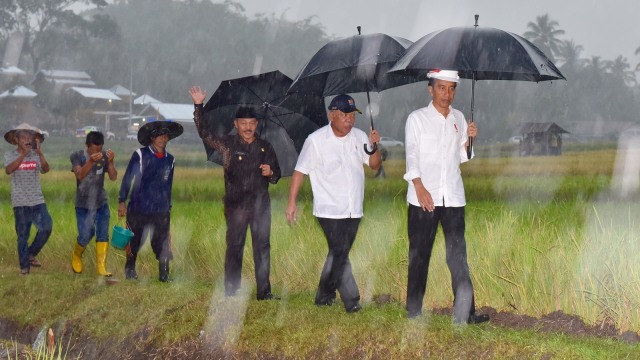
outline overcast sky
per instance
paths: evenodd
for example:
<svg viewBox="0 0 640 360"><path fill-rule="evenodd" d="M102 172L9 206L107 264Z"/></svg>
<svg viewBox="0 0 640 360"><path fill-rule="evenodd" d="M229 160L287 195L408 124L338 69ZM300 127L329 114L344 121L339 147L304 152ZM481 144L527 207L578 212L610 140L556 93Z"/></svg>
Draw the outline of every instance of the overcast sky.
<svg viewBox="0 0 640 360"><path fill-rule="evenodd" d="M548 13L551 19L559 23L559 29L565 30L565 34L560 38L564 40L572 39L584 48L582 57L600 56L605 60L611 60L620 55L625 56L633 68L640 60L640 55L633 54L640 45L640 0L542 0L530 1L508 0L456 0L440 1L416 0L236 0L244 6L249 17L256 13L274 14L278 17L283 16L289 20L297 20L316 15L318 23L322 23L328 33L339 37L355 35L357 25L362 26L364 34L380 32L403 37L413 41L433 31L454 26L471 26L474 22L474 14L480 14L479 25L501 29L521 35L527 30L527 23L535 20L536 16Z"/></svg>

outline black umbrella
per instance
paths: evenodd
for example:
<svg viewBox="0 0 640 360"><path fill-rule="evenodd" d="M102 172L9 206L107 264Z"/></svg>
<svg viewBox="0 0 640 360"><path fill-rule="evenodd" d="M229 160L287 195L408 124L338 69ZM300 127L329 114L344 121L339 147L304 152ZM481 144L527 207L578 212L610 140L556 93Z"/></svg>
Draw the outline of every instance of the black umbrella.
<svg viewBox="0 0 640 360"><path fill-rule="evenodd" d="M320 127L328 123L322 97L309 94L286 94L292 82L290 78L278 71L274 71L257 75L222 81L219 86L204 107L203 123L213 135L222 136L235 133L233 122L235 118L236 109L241 106L253 108L259 121L257 136L269 142L274 148L283 176L288 176L292 174L297 160L297 156L302 147L307 136ZM205 144L205 148L210 161L223 165L222 154Z"/></svg>
<svg viewBox="0 0 640 360"><path fill-rule="evenodd" d="M411 75L425 79L428 71L435 69L457 70L460 77L472 80L471 122L473 121L475 82L479 80L511 80L532 81L536 82L560 79L566 79L544 53L529 41L513 33L493 28L486 28L478 27L476 14L475 18L476 24L472 27L455 27L433 32L423 37L410 46L404 54L388 72L393 73ZM469 139L468 157L471 157L471 139Z"/></svg>
<svg viewBox="0 0 640 360"><path fill-rule="evenodd" d="M303 68L294 80L289 90L290 93L308 93L326 96L359 92L366 92L369 105L370 101L369 92L373 91L377 92L417 81L414 77L401 74L388 74L387 72L412 42L403 38L377 33L376 34L358 35L347 38L332 41L323 46L309 61ZM371 126L373 129L373 117L370 105L369 106ZM365 143L365 151L371 155L377 147L375 143L373 151L367 151ZM357 30L360 34L360 26Z"/></svg>

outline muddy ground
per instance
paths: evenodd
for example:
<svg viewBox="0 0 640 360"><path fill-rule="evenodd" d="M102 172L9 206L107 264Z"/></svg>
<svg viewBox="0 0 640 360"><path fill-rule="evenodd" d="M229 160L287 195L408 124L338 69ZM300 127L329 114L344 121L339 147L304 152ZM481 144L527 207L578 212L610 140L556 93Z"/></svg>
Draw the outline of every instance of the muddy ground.
<svg viewBox="0 0 640 360"><path fill-rule="evenodd" d="M101 342L99 346L95 340L85 336L71 333L74 326L67 322L63 326L53 327L57 337L65 339L74 338L76 343L68 344L67 358L76 358L79 354L84 359L100 359L117 357L123 359L178 358L201 359L224 358L231 359L236 358L255 357L257 354L230 353L218 348L209 341L197 339L173 345L169 348L153 348L144 346L148 334L144 329L125 342ZM493 325L520 330L535 330L540 332L565 334L570 336L608 338L631 344L640 343L640 334L630 331L621 333L613 324L605 322L593 325L586 324L580 317L557 311L538 318L526 315L520 315L496 310L490 307L483 307L477 312L489 314ZM33 345L42 329L21 326L15 322L0 318L0 340L4 340L4 345L0 345L0 359L6 359L8 354L13 359L16 353L26 355L31 347L25 344ZM451 315L451 308L438 308L431 311L435 314L444 315ZM358 350L354 349L353 353L344 355L350 358L359 358ZM265 359L278 358L274 355L264 354L259 357ZM325 354L317 354L320 359Z"/></svg>

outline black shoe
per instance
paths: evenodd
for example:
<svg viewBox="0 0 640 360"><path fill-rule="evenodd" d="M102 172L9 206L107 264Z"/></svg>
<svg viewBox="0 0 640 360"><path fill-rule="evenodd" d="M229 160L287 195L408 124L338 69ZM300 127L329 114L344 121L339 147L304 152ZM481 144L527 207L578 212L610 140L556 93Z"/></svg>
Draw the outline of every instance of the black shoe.
<svg viewBox="0 0 640 360"><path fill-rule="evenodd" d="M362 308L360 304L358 303L355 304L348 307L346 307L346 312L349 313L354 313L359 312Z"/></svg>
<svg viewBox="0 0 640 360"><path fill-rule="evenodd" d="M128 279L136 280L138 279L138 275L135 269L137 256L131 256L127 255L125 266L125 278Z"/></svg>
<svg viewBox="0 0 640 360"><path fill-rule="evenodd" d="M125 271L125 278L128 279L132 280L136 280L138 279L138 275L135 269L136 268L126 268Z"/></svg>
<svg viewBox="0 0 640 360"><path fill-rule="evenodd" d="M164 259L166 260L160 260L159 263L159 281L164 282L171 282L174 280L169 277L169 260Z"/></svg>
<svg viewBox="0 0 640 360"><path fill-rule="evenodd" d="M315 300L315 305L320 306L330 306L334 304L335 300L336 299L331 298L330 299L320 300Z"/></svg>
<svg viewBox="0 0 640 360"><path fill-rule="evenodd" d="M261 301L262 300L281 300L281 298L272 294L273 293L268 293L268 294L261 296L257 296L257 300Z"/></svg>
<svg viewBox="0 0 640 360"><path fill-rule="evenodd" d="M422 315L421 311L408 311L407 314L407 318L412 319L418 317Z"/></svg>
<svg viewBox="0 0 640 360"><path fill-rule="evenodd" d="M468 324L478 324L482 323L487 322L490 320L490 316L487 314L474 314L470 315L468 320Z"/></svg>

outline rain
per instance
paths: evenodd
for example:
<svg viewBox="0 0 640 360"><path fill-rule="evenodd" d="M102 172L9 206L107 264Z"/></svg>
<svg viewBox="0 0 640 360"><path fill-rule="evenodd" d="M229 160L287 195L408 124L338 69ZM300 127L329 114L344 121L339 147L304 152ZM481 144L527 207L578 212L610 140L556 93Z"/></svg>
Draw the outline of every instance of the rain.
<svg viewBox="0 0 640 360"><path fill-rule="evenodd" d="M23 297L56 282L73 294L73 303L63 301L64 290L46 290L62 311L37 311L38 319L10 310L0 311L0 352L35 351L53 343L75 355L102 358L122 345L120 356L164 356L358 358L455 355L431 344L411 342L451 325L453 298L442 229L437 230L421 320L412 322L406 315L408 249L405 165L405 124L410 113L429 104L426 71L411 73L398 69L395 75L408 77L388 86L348 88L360 111L354 126L368 134L373 124L382 137L383 170L376 173L365 166L364 214L349 259L360 293L362 311L348 315L342 305L316 307L313 299L327 251L326 239L314 216L310 180L305 180L297 200L299 220L289 225L285 213L293 169L307 135L328 122L324 113L333 97L347 90L315 90L302 78L330 61L309 62L325 45L358 36L373 37L380 33L400 39L405 49L430 33L454 27L498 29L528 40L548 58L546 78L525 79L461 76L452 106L479 126L472 160L460 166L466 194L466 244L477 310L491 315L490 325L469 325L472 329L517 328L510 319L527 319L529 327L538 328L548 316L583 321L589 336L620 339L637 347L640 340L640 224L637 220L640 194L640 25L637 21L638 5L632 1L542 1L518 3L490 0L423 1L181 0L54 0L48 10L38 1L30 8L15 0L3 0L0 16L0 125L3 135L18 126L32 126L45 136L41 147L53 171L38 176L54 223L52 236L38 257L43 266L20 278L9 174L0 182L0 213L4 224L0 238L0 292L6 310L31 301ZM185 131L166 146L176 160L171 209L171 284L158 283L158 263L148 238L140 248L137 280L125 279L125 246L109 246L106 266L113 278L96 277L95 239L86 247L82 274L73 274L71 258L77 232L74 208L76 185L68 155L84 148L85 135L93 129L105 133L104 150L113 149L119 178L105 182L111 214L109 230L126 228L126 221L118 215L118 190L131 155L141 147L137 131L146 124L161 120L181 123ZM252 105L260 109L258 135L274 143L284 177L268 187L271 199L271 285L278 300L256 301L256 273L250 231L244 249L241 287L235 296L225 295L225 186L223 154L202 141L193 121L194 109L188 89L200 85L206 93L204 118L213 133L232 136L236 108L249 94L218 107L207 101L243 82L268 82L275 75L279 80L266 90L249 89ZM372 340L354 345L347 340L353 319L361 321ZM530 343L514 351L517 357L561 356ZM366 76L368 68L361 64L327 82ZM382 54L380 45L371 44L359 54ZM397 332L389 343L382 340L385 325ZM17 148L7 140L0 144L3 154ZM463 356L501 357L477 350ZM453 329L453 338L467 330Z"/></svg>

